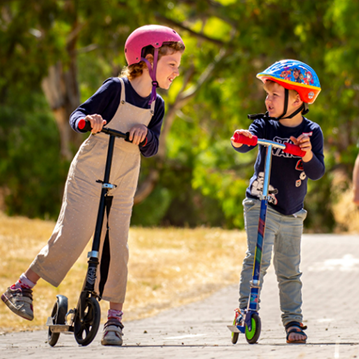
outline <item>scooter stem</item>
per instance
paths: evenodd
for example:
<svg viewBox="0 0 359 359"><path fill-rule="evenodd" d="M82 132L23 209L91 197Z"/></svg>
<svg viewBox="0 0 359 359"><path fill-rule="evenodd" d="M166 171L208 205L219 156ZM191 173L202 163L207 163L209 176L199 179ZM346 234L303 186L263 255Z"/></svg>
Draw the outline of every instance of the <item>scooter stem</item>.
<svg viewBox="0 0 359 359"><path fill-rule="evenodd" d="M102 187L96 224L92 247L91 251L88 255L89 259L88 262L89 266L83 290L90 292L94 292L94 288L96 277L97 269L99 262L99 251L101 235L102 231L105 212L105 197L110 189L113 187L109 182L113 153L115 137L114 135L109 135L109 140L107 156L105 168L104 179L102 182Z"/></svg>
<svg viewBox="0 0 359 359"><path fill-rule="evenodd" d="M264 174L264 181L262 194L261 199L261 205L259 218L258 231L257 242L255 251L255 255L253 271L253 277L251 283L250 300L249 298L248 311L258 311L259 307L260 278L260 276L262 253L265 231L266 215L268 203L268 194L270 175L271 170L272 150L272 146L273 145L269 144L266 150L266 156Z"/></svg>

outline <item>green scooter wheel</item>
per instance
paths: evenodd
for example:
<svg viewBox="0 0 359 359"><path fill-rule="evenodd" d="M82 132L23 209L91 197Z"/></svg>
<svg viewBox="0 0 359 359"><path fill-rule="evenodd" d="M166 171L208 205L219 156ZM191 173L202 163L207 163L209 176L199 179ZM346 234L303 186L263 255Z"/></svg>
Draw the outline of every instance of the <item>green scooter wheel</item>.
<svg viewBox="0 0 359 359"><path fill-rule="evenodd" d="M245 335L246 339L249 344L253 344L257 343L258 340L260 335L261 329L261 322L260 318L257 313L254 313L251 318L251 329L250 331L247 325L245 327Z"/></svg>

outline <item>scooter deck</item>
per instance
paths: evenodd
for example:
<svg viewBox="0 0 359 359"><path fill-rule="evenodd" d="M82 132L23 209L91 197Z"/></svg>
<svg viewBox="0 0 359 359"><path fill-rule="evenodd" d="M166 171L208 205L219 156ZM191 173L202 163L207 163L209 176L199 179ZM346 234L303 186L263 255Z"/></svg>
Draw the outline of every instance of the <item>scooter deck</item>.
<svg viewBox="0 0 359 359"><path fill-rule="evenodd" d="M228 328L231 332L236 333L244 333L245 329L246 328L234 325L227 325Z"/></svg>
<svg viewBox="0 0 359 359"><path fill-rule="evenodd" d="M46 324L46 326L48 326L52 333L73 333L74 331L74 327L70 325L64 324L54 324L53 319L52 317L48 317Z"/></svg>

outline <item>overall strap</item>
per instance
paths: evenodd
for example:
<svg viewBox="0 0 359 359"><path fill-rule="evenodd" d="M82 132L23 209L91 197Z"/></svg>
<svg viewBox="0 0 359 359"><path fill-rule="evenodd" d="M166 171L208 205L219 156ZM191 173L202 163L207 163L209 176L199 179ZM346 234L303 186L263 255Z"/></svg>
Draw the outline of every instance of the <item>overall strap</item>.
<svg viewBox="0 0 359 359"><path fill-rule="evenodd" d="M121 94L120 103L123 104L126 102L125 89L125 84L123 78L119 78L119 79L121 83ZM155 107L156 100L155 100L151 102L151 104L150 111L152 116L154 115Z"/></svg>
<svg viewBox="0 0 359 359"><path fill-rule="evenodd" d="M119 78L119 79L121 83L121 94L120 103L122 103L122 104L126 102L125 89L125 84L123 78Z"/></svg>

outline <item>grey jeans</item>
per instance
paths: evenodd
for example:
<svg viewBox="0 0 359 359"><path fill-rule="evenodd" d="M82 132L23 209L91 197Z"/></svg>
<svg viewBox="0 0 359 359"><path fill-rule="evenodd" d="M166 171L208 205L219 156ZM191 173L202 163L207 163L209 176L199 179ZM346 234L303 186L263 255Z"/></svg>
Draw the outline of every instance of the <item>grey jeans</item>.
<svg viewBox="0 0 359 359"><path fill-rule="evenodd" d="M268 205L266 219L266 224L262 255L260 279L261 287L263 284L263 278L270 264L273 250L273 263L278 283L283 326L292 321L302 322L302 313L301 309L302 301L302 296L301 291L302 287L300 267L301 236L303 231L303 223L308 213L303 209L292 215L284 215L276 211ZM247 251L243 263L239 288L239 305L242 309L247 307L250 290L250 280L252 279L253 271L254 256L258 231L258 224L261 200L246 198L243 202L245 223L245 227L247 235Z"/></svg>

